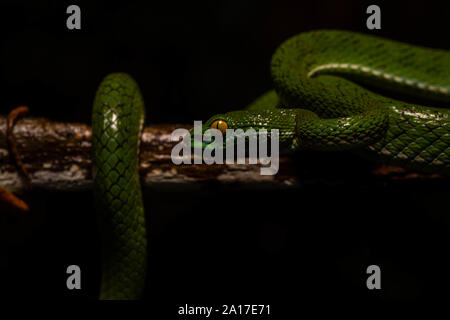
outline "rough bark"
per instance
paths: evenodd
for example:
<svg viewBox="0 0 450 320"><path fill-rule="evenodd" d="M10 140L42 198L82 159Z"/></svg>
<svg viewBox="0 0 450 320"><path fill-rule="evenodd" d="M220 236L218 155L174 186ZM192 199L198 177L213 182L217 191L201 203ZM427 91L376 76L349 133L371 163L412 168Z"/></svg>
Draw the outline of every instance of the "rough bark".
<svg viewBox="0 0 450 320"><path fill-rule="evenodd" d="M14 134L22 161L31 178L31 187L57 191L69 191L84 190L90 188L92 184L91 163L91 130L88 125L77 123L65 123L53 122L43 118L27 118L17 122L14 128ZM280 158L280 172L274 176L266 176L260 175L260 165L174 165L170 158L172 147L177 143L171 141L171 132L177 128L191 129L190 125L163 124L146 127L142 135L141 148L140 175L144 187L165 188L183 188L190 187L199 188L215 184L244 187L253 186L268 188L292 187L297 185L297 180L289 169L289 159ZM14 192L20 192L27 188L26 182L22 179L10 158L7 145L6 132L6 117L0 115L0 185Z"/></svg>

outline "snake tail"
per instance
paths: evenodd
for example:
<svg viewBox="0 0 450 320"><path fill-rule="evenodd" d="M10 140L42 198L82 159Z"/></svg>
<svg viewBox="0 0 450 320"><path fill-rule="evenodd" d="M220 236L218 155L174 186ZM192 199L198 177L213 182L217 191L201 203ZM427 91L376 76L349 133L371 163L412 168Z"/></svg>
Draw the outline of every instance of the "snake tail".
<svg viewBox="0 0 450 320"><path fill-rule="evenodd" d="M92 118L94 195L98 214L102 245L102 278L100 290L100 300L131 300L140 298L144 288L147 259L146 255L147 247L145 219L138 169L140 138L144 120L144 104L138 85L129 75L122 73L113 73L105 77L98 88L94 102Z"/></svg>

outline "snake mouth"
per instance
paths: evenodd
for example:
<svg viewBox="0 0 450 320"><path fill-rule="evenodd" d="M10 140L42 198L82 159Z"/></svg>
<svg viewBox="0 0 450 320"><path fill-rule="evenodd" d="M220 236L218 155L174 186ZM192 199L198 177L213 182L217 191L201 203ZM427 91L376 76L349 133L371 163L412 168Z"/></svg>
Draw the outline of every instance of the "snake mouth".
<svg viewBox="0 0 450 320"><path fill-rule="evenodd" d="M191 137L191 148L196 149L206 150L207 149L225 149L226 147L226 142L227 140L226 135L222 135L222 139L223 143L222 144L215 142L215 138L211 135L205 134L205 131L209 129L210 128L205 128L207 129L202 129L202 133L198 137L194 135L194 129L190 129L189 133Z"/></svg>

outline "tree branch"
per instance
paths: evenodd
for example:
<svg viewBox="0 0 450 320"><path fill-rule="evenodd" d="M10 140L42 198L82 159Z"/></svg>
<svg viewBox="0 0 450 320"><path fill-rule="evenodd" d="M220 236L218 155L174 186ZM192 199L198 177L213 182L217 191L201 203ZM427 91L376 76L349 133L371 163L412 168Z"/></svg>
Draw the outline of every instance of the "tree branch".
<svg viewBox="0 0 450 320"><path fill-rule="evenodd" d="M68 191L85 190L92 186L91 161L91 141L92 135L90 127L84 124L76 123L65 123L53 122L43 118L27 118L17 122L13 132L17 143L17 148L26 169L30 175L32 187L49 190ZM171 149L177 143L171 141L171 132L177 128L184 128L189 129L193 126L183 125L163 124L149 126L144 129L141 142L141 150L140 173L143 186L153 188L183 188L190 187L199 188L208 186L212 183L228 186L242 186L257 185L264 188L292 187L297 185L297 180L289 169L289 159L284 158L280 159L280 172L274 176L261 176L259 165L174 165L171 160ZM6 127L6 117L0 115L0 185L14 192L24 191L27 187L26 183L22 180L11 160L7 146Z"/></svg>

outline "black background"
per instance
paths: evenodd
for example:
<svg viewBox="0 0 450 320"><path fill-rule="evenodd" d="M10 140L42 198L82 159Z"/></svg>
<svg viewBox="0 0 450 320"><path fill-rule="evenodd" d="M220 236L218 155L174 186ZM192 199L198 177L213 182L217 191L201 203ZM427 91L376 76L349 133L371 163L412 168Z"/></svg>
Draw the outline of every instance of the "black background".
<svg viewBox="0 0 450 320"><path fill-rule="evenodd" d="M442 180L394 182L387 183L371 177L372 164L350 155L327 154L325 158L307 154L296 157L299 176L311 178L297 190L230 190L213 184L208 192L146 190L144 195L149 229L149 272L143 306L156 309L167 316L176 315L178 305L193 303L198 305L234 303L272 304L274 314L289 314L308 302L357 301L377 302L447 297L449 255L448 183ZM3 51L0 113L5 114L17 105L29 105L32 116L41 116L60 121L89 123L92 102L97 85L107 73L119 71L128 72L138 81L146 101L147 123L192 123L216 113L242 108L258 96L271 88L269 65L272 53L283 40L302 31L324 28L346 29L379 35L414 44L450 49L448 40L450 5L445 2L379 1L382 14L382 30L366 30L366 9L370 1L212 1L121 1L2 1L1 14ZM95 300L100 274L100 249L91 193L46 193L37 190L26 196L34 209L28 217L1 215L0 290L7 297L17 299ZM83 278L81 291L67 291L65 268L71 264L81 265ZM365 285L367 265L378 264L382 271L382 291L368 291ZM78 3L82 14L82 30L66 30L66 7Z"/></svg>

